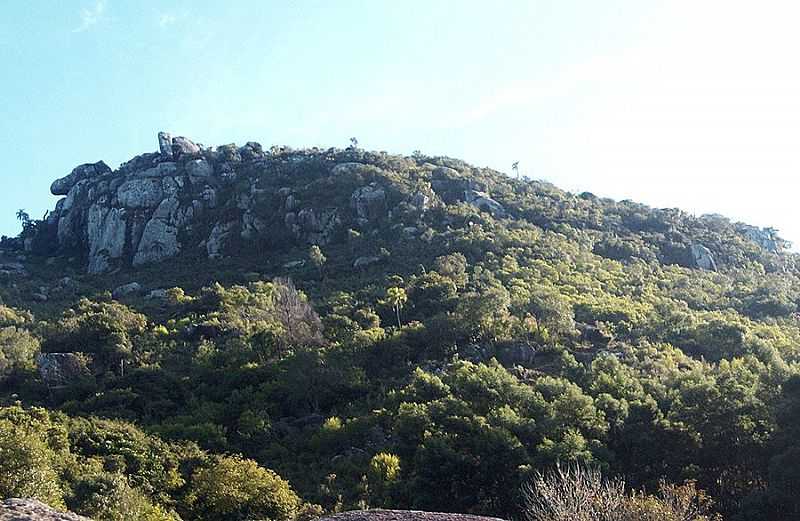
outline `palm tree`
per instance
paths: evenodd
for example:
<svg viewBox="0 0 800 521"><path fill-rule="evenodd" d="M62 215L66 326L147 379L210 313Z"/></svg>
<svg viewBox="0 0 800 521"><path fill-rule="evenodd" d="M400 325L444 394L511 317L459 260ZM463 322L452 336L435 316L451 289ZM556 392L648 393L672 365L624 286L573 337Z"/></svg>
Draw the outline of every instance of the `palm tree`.
<svg viewBox="0 0 800 521"><path fill-rule="evenodd" d="M407 301L408 298L406 292L403 288L396 287L392 287L387 290L386 302L395 310L398 324L398 327L401 327L401 323L400 310Z"/></svg>

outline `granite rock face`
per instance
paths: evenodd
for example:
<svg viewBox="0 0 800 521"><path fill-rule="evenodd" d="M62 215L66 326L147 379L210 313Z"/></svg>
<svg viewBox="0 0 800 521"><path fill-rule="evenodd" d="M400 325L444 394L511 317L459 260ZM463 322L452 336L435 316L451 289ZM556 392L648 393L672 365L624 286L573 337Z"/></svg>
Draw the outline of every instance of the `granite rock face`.
<svg viewBox="0 0 800 521"><path fill-rule="evenodd" d="M694 264L698 268L709 271L717 271L716 263L712 253L708 247L698 243L696 243L691 245L691 253Z"/></svg>
<svg viewBox="0 0 800 521"><path fill-rule="evenodd" d="M52 195L67 195L72 188L79 182L88 179L103 175L111 172L111 170L104 162L100 161L96 163L89 163L80 165L74 169L68 176L55 180L50 187Z"/></svg>
<svg viewBox="0 0 800 521"><path fill-rule="evenodd" d="M33 499L10 498L0 502L0 521L91 521L90 519L70 512L60 512L37 500Z"/></svg>
<svg viewBox="0 0 800 521"><path fill-rule="evenodd" d="M406 510L389 510L376 509L372 510L365 510L344 512L321 518L320 521L502 521L498 518L474 515Z"/></svg>
<svg viewBox="0 0 800 521"><path fill-rule="evenodd" d="M133 157L113 171L103 162L81 164L51 186L53 194L62 195L25 246L35 253L81 259L89 273L96 274L161 262L183 254L219 259L244 251L268 255L268 248L286 243L327 245L345 239L348 228L371 234L386 225L398 230L398 237L418 235L420 220L425 212L445 201L435 186L442 186L450 198L471 204L498 217L507 215L502 205L485 192L486 187L465 183L461 170L429 163L420 168L413 182L398 176L384 154L345 149L307 149L295 151L287 147L271 147L268 151L254 141L240 147L232 143L209 149L185 137L158 133L158 150ZM362 258L359 267L369 264Z"/></svg>

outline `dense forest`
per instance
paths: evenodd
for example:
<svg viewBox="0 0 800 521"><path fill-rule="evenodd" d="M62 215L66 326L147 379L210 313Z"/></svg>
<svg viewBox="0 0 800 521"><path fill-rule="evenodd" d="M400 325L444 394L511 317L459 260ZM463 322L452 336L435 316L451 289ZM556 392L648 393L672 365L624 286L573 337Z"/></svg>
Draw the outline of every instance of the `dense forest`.
<svg viewBox="0 0 800 521"><path fill-rule="evenodd" d="M773 229L762 230L715 215L695 217L682 211L565 192L544 181L520 179L444 157L367 152L354 145L344 150L262 150L257 144L193 150L171 160L178 172L205 161L224 176L213 186L215 203L176 232L176 247L169 258L144 259L127 244L110 262L96 260L91 236L62 241L64 226L50 215L39 221L20 211L23 233L0 243L0 497L29 497L97 519L308 520L329 512L372 507L444 511L521 518L527 490L553 468L585 468L623 482L628 493L657 502L660 491L682 487L709 507L706 519L787 519L800 515L800 264ZM98 175L110 179L162 161L150 154Z"/></svg>

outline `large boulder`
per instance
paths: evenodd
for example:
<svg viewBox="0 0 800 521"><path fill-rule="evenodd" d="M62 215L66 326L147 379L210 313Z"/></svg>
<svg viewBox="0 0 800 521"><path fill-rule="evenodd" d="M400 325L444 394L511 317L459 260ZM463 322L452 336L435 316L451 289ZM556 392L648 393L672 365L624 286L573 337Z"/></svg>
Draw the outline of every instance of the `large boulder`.
<svg viewBox="0 0 800 521"><path fill-rule="evenodd" d="M60 512L35 499L27 498L9 498L0 502L0 521L91 521L91 519L69 512Z"/></svg>
<svg viewBox="0 0 800 521"><path fill-rule="evenodd" d="M113 299L118 299L127 296L135 294L140 293L142 289L141 285L137 282L133 282L119 286L113 290L112 295Z"/></svg>
<svg viewBox="0 0 800 521"><path fill-rule="evenodd" d="M320 518L319 521L503 521L499 518L482 516L467 514L443 513L422 511L404 510L391 510L374 509L370 510L348 511Z"/></svg>
<svg viewBox="0 0 800 521"><path fill-rule="evenodd" d="M717 267L712 252L705 246L698 243L692 244L690 249L693 261L695 266L700 269L710 271L717 271Z"/></svg>
<svg viewBox="0 0 800 521"><path fill-rule="evenodd" d="M172 159L173 155L172 148L172 139L170 134L162 131L158 133L159 150L161 155L165 158Z"/></svg>
<svg viewBox="0 0 800 521"><path fill-rule="evenodd" d="M503 206L484 192L475 190L465 190L465 201L481 210L489 213L494 217L502 218L507 216L507 212Z"/></svg>
<svg viewBox="0 0 800 521"><path fill-rule="evenodd" d="M89 163L80 165L72 170L68 176L58 179L51 184L50 190L53 195L67 195L72 188L79 182L85 179L88 179L109 173L112 170L102 161L94 163Z"/></svg>
<svg viewBox="0 0 800 521"><path fill-rule="evenodd" d="M775 253L779 252L782 248L784 243L777 235L777 231L771 228L759 228L754 226L742 225L743 234L750 240L754 242L760 247L768 252Z"/></svg>
<svg viewBox="0 0 800 521"><path fill-rule="evenodd" d="M156 178L136 178L124 182L117 190L117 198L121 206L128 208L155 208L162 200L164 195L162 179Z"/></svg>
<svg viewBox="0 0 800 521"><path fill-rule="evenodd" d="M59 386L69 384L89 374L87 367L86 360L76 353L42 353L37 356L37 370L42 380L49 386Z"/></svg>
<svg viewBox="0 0 800 521"><path fill-rule="evenodd" d="M357 218L369 221L379 220L385 216L387 211L385 191L373 183L373 184L359 188L352 193L351 198L351 208L355 211Z"/></svg>
<svg viewBox="0 0 800 521"><path fill-rule="evenodd" d="M219 221L213 228L206 242L206 248L208 257L213 259L222 257L225 246L230 238L235 227L235 223L231 222L223 223Z"/></svg>
<svg viewBox="0 0 800 521"><path fill-rule="evenodd" d="M302 210L296 214L291 212L286 215L285 221L297 238L306 242L319 245L325 245L329 244L340 227L341 221L337 208L328 208L317 210L310 208Z"/></svg>
<svg viewBox="0 0 800 521"><path fill-rule="evenodd" d="M172 151L173 157L178 158L182 156L198 154L201 150L200 146L199 146L189 139L182 136L179 136L172 139Z"/></svg>
<svg viewBox="0 0 800 521"><path fill-rule="evenodd" d="M187 162L185 166L187 172L191 177L200 178L208 178L212 176L214 172L213 167L206 159L198 158Z"/></svg>
<svg viewBox="0 0 800 521"><path fill-rule="evenodd" d="M499 351L499 359L502 364L506 366L512 366L533 367L536 355L536 346L525 343L517 343L502 347Z"/></svg>

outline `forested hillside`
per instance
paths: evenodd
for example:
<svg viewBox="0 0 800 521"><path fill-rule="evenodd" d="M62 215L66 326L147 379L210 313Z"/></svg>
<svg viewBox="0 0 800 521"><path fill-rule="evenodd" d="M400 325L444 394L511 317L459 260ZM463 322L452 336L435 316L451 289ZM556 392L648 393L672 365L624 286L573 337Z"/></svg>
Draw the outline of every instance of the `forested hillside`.
<svg viewBox="0 0 800 521"><path fill-rule="evenodd" d="M698 491L726 519L786 519L800 514L800 285L798 257L776 233L726 219L566 192L542 181L515 178L449 158L418 153L405 157L358 149L264 149L257 143L208 148L162 133L159 152L141 155L113 170L101 162L82 165L53 185L52 193L65 196L42 221L19 212L24 232L0 243L0 496L36 498L96 519L310 519L325 513L368 507L431 510L508 517L522 515L524 485L557 463L589 465L610 477L623 477L630 492L654 495L670 483Z"/></svg>

